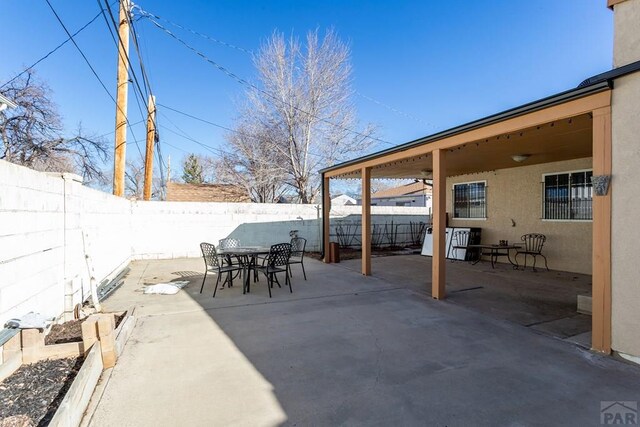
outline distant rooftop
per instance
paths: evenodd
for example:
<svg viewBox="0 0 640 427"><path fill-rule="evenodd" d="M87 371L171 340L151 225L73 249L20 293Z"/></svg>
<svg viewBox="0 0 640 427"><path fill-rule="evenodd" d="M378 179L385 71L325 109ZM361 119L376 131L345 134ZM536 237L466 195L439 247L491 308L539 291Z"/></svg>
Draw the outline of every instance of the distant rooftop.
<svg viewBox="0 0 640 427"><path fill-rule="evenodd" d="M194 202L251 202L246 190L239 186L223 184L192 184L169 182L167 184L166 201Z"/></svg>
<svg viewBox="0 0 640 427"><path fill-rule="evenodd" d="M389 198L401 196L418 195L431 194L431 187L426 185L422 182L415 182L387 189L376 192L371 195L372 198Z"/></svg>

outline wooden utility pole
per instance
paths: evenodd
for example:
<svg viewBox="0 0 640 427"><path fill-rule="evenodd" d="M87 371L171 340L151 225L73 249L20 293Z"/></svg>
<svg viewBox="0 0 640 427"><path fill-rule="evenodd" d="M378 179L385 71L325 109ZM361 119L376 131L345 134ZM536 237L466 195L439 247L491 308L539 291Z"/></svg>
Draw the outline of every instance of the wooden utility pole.
<svg viewBox="0 0 640 427"><path fill-rule="evenodd" d="M155 96L149 94L148 103L147 132L146 137L145 175L144 183L143 198L145 200L150 200L152 191L153 167L153 151L156 138L155 119Z"/></svg>
<svg viewBox="0 0 640 427"><path fill-rule="evenodd" d="M119 36L118 57L117 82L116 116L115 135L114 171L113 194L117 196L124 196L124 185L126 161L127 105L128 85L128 61L127 61L129 49L129 21L128 16L130 9L130 5L129 0L120 0L119 21L119 27L118 32Z"/></svg>

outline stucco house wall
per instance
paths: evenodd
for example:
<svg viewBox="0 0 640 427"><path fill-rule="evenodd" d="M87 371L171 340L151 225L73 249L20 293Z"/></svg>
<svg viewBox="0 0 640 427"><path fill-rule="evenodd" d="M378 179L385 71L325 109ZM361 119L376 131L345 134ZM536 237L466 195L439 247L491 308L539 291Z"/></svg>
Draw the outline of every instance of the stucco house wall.
<svg viewBox="0 0 640 427"><path fill-rule="evenodd" d="M517 167L447 178L447 212L449 212L449 225L455 227L482 227L482 243L496 243L500 240L507 240L514 243L518 242L524 233L541 233L546 235L547 239L542 253L548 258L549 269L591 274L592 246L592 221L542 220L542 174L567 172L592 168L592 158L584 158L567 161ZM454 184L486 180L487 196L487 219L453 219L452 189ZM502 258L500 262L508 262ZM523 260L522 254L519 259Z"/></svg>
<svg viewBox="0 0 640 427"><path fill-rule="evenodd" d="M431 194L427 195L410 195L400 196L381 198L371 198L371 206L401 206L424 207L431 209Z"/></svg>
<svg viewBox="0 0 640 427"><path fill-rule="evenodd" d="M612 97L612 179L611 186L612 208L612 346L613 350L633 356L640 362L640 275L638 267L638 247L640 231L638 216L640 209L640 73L636 72L616 80ZM640 0L628 0L614 5L614 67L618 67L640 60Z"/></svg>

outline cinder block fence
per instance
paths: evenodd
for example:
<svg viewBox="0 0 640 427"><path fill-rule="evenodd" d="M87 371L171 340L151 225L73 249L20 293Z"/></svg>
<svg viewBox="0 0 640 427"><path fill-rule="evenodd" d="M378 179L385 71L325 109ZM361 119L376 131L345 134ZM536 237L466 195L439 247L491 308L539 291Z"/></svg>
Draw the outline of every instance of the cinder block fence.
<svg viewBox="0 0 640 427"><path fill-rule="evenodd" d="M321 213L319 205L131 201L83 186L80 177L72 174L42 173L0 160L0 327L9 319L33 311L49 316L71 317L74 305L88 298L90 291L90 268L98 283L116 276L130 261L138 259L165 259L200 256L199 243L203 241L217 243L219 239L231 236L252 245L266 245L289 240L289 231L295 230L308 240L308 250L320 251ZM372 207L373 224L408 224L428 221L427 208L405 207ZM331 214L336 223L358 225L361 207L357 206L333 207Z"/></svg>

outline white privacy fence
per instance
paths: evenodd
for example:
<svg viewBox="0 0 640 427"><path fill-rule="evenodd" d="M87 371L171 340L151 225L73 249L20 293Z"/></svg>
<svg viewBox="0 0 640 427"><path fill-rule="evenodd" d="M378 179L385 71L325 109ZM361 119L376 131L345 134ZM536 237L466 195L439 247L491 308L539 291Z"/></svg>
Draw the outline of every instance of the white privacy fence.
<svg viewBox="0 0 640 427"><path fill-rule="evenodd" d="M74 306L89 295L89 268L93 269L97 283L113 278L133 259L163 259L200 256L199 243L205 241L216 244L222 238L233 237L252 245L268 245L289 240L290 231L297 230L299 236L307 238L309 251L319 251L321 246L321 213L319 205L228 203L164 202L131 201L85 187L76 175L41 173L0 160L0 328L8 318L34 311L50 316L71 315ZM405 207L374 207L372 211L373 234L382 236L386 239L395 234L395 242L412 240L411 232L403 231L403 227L428 221L427 208ZM349 224L359 232L361 206L340 206L332 209L331 239L339 242Z"/></svg>

